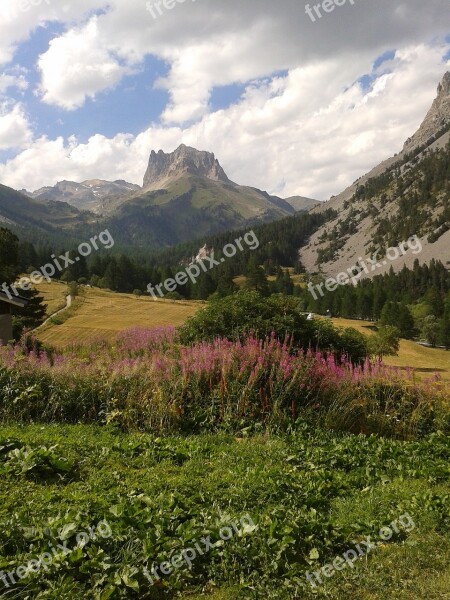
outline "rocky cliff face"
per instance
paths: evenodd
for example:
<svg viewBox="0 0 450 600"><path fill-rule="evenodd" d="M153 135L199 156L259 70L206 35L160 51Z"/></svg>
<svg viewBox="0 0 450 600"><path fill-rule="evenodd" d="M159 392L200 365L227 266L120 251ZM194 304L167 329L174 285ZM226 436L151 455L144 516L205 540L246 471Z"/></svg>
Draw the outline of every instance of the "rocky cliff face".
<svg viewBox="0 0 450 600"><path fill-rule="evenodd" d="M435 135L450 122L450 72L447 72L438 87L437 92L437 96L418 131L410 138L406 141L403 150L407 152L418 146L421 146L429 141L431 137Z"/></svg>
<svg viewBox="0 0 450 600"><path fill-rule="evenodd" d="M185 173L205 177L214 181L229 182L228 178L218 161L212 153L200 151L193 148L182 145L172 153L166 154L161 150L157 153L152 150L147 170L144 177L143 189L147 191L160 189L164 189L170 181Z"/></svg>

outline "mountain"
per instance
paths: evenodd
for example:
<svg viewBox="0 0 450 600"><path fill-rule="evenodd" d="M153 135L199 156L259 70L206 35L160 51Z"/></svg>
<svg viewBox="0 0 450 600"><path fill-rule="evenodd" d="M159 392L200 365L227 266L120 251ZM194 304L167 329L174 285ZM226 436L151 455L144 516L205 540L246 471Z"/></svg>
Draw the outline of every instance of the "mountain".
<svg viewBox="0 0 450 600"><path fill-rule="evenodd" d="M31 193L11 192L0 198L0 218L9 219L17 226L30 227L34 224L38 231L57 229L60 234L68 230L84 239L87 226L96 223L98 227L108 227L117 242L122 245L155 248L169 246L229 230L251 227L259 223L269 222L294 214L295 210L289 202L252 187L240 186L229 179L214 154L182 145L171 153L151 152L142 187L119 180L112 182L94 179L82 182L61 181L54 186L42 188ZM14 199L15 210L11 213L11 202L7 201L6 196Z"/></svg>
<svg viewBox="0 0 450 600"><path fill-rule="evenodd" d="M81 211L66 203L51 201L43 202L35 200L6 186L0 185L0 226L5 226L30 241L36 242L51 239L54 243L63 244L79 240L85 240L88 235L98 233L99 229L99 221L97 216L87 211Z"/></svg>
<svg viewBox="0 0 450 600"><path fill-rule="evenodd" d="M438 87L437 96L418 131L406 141L400 153L384 161L354 183L341 193L313 209L311 213L322 212L329 208L337 210L338 216L319 229L311 238L307 246L299 250L300 259L308 272L320 272L328 276L335 276L356 264L359 257L370 257L380 247L382 251L396 246L415 234L420 238L423 249L420 254L407 253L393 262L387 261L374 274L381 274L392 268L397 272L405 265L411 268L416 258L422 263L428 263L434 258L450 266L448 250L450 246L450 216L448 183L450 176L450 72L447 72Z"/></svg>
<svg viewBox="0 0 450 600"><path fill-rule="evenodd" d="M173 153L167 154L161 150L157 153L152 150L149 160L148 166L144 178L143 187L144 191L148 191L166 189L176 180L186 175L193 175L213 181L226 183L231 183L218 161L212 153L197 150L182 144Z"/></svg>
<svg viewBox="0 0 450 600"><path fill-rule="evenodd" d="M303 212L311 210L321 204L320 201L300 196L294 196L286 199L286 203L287 202L294 208L296 212Z"/></svg>
<svg viewBox="0 0 450 600"><path fill-rule="evenodd" d="M130 196L108 200L104 205L104 215L111 230L117 231L121 242L142 246L151 240L164 247L229 230L253 226L258 223L273 221L295 213L293 207L284 200L252 187L240 186L229 179L214 154L182 145L169 155L161 150L157 153L152 150L144 177L142 190Z"/></svg>
<svg viewBox="0 0 450 600"><path fill-rule="evenodd" d="M45 187L30 193L25 190L22 192L37 200L44 201L51 200L65 202L81 210L88 210L97 213L101 213L104 208L104 200L127 196L141 189L138 185L132 184L122 180L112 182L98 179L84 181L80 183L69 181L64 181L58 182L54 187Z"/></svg>

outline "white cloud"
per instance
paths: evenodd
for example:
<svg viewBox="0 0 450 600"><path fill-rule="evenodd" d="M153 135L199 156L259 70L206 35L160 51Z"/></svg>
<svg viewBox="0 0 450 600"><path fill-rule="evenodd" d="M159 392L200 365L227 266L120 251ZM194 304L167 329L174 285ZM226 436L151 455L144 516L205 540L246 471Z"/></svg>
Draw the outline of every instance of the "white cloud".
<svg viewBox="0 0 450 600"><path fill-rule="evenodd" d="M12 105L10 102L0 102L0 150L21 149L32 143L32 132L26 115L21 105L19 104Z"/></svg>
<svg viewBox="0 0 450 600"><path fill-rule="evenodd" d="M125 65L121 65L117 58L109 51L98 45L98 17L94 16L87 24L78 29L72 29L64 36L52 40L48 51L39 58L38 65L42 75L41 91L43 101L69 110L73 110L82 106L87 97L94 98L97 93L110 88L117 84L124 75L131 73L131 69Z"/></svg>
<svg viewBox="0 0 450 600"><path fill-rule="evenodd" d="M23 74L15 75L17 74L6 73L0 73L0 95L4 94L8 89L13 88L23 91L28 88L28 84L24 75Z"/></svg>
<svg viewBox="0 0 450 600"><path fill-rule="evenodd" d="M0 7L0 65L5 64L11 61L19 44L27 39L34 30L51 22L71 23L82 19L86 12L108 6L107 0L78 0L74 2L70 0L41 0L41 2L23 0L1 0Z"/></svg>
<svg viewBox="0 0 450 600"><path fill-rule="evenodd" d="M43 138L0 168L0 180L13 187L33 189L64 179L81 180L98 177L112 180L122 178L141 184L151 149L171 151L182 142L200 149L214 151L231 178L239 183L256 186L284 196L300 194L324 199L340 191L380 161L401 149L403 143L419 126L435 95L437 84L445 71L442 59L446 46L408 46L398 51L394 59L382 65L372 90L364 91L357 82L348 89L347 84L365 73L364 65L352 61L328 60L309 67L292 69L287 75L249 85L241 101L227 109L206 115L199 121L184 128L155 124L137 137L121 133L111 139L96 134L83 145L72 139L65 143L60 139L54 141Z"/></svg>
<svg viewBox="0 0 450 600"><path fill-rule="evenodd" d="M404 140L417 128L432 100L445 68L441 60L446 50L441 40L450 30L449 0L423 0L362 2L345 6L313 24L304 12L304 4L296 0L283 0L282 6L272 0L203 0L181 3L157 19L150 17L143 0L56 0L46 1L5 23L0 20L0 64L12 58L15 48L40 25L63 24L64 31L55 35L38 60L41 77L39 92L44 102L71 111L115 86L150 54L166 61L169 73L156 84L168 91L170 100L158 122L136 137L123 132L109 139L94 132L87 142L42 137L33 141L23 107L4 108L4 143L27 149L0 167L0 180L14 187L31 189L63 179L124 178L141 184L150 149L171 151L182 142L215 152L232 179L285 195L300 194L323 198L339 191L379 161L400 149ZM210 94L214 88L235 83L247 85L242 99L225 110L210 112ZM369 94L353 81L370 71L375 57L396 47L396 58L380 67L377 81ZM2 0L2 8L16 6L17 0ZM6 79L2 86L9 86L13 81ZM434 46L424 45L432 39Z"/></svg>
<svg viewBox="0 0 450 600"><path fill-rule="evenodd" d="M41 86L46 102L72 109L99 91L113 87L128 71L127 66L137 65L149 54L166 60L170 67L169 74L157 84L169 91L170 103L162 115L164 123L193 121L207 114L211 90L216 86L247 82L276 72L313 64L333 57L360 62L393 47L399 47L448 33L450 26L448 0L411 0L399 3L393 8L391 0L380 0L344 6L313 24L304 11L304 5L297 0L283 0L282 7L271 0L258 0L257 4L240 0L202 0L178 4L171 10L167 10L157 19L153 19L142 0L110 0L106 9L87 24L70 25L74 10L66 17L59 8L43 7L41 17L59 19L69 24L68 30L55 39L40 59L42 74ZM101 0L84 0L81 4L85 9L106 6ZM96 68L99 74L96 80L92 73ZM83 11L78 9L78 19L82 19Z"/></svg>

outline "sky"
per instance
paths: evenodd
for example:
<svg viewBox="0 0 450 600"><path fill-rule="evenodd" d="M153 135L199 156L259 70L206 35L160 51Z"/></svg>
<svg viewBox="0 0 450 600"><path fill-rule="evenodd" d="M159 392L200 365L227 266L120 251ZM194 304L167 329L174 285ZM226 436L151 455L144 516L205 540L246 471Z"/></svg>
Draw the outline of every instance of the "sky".
<svg viewBox="0 0 450 600"><path fill-rule="evenodd" d="M450 66L450 0L327 0L319 4L296 0L7 0L0 0L0 183L19 189L34 190L61 180L122 179L141 185L151 150L171 152L182 143L214 153L233 182L260 188L283 197L301 195L324 200L338 193L379 162L401 150L404 142L419 126L436 95L437 85Z"/></svg>

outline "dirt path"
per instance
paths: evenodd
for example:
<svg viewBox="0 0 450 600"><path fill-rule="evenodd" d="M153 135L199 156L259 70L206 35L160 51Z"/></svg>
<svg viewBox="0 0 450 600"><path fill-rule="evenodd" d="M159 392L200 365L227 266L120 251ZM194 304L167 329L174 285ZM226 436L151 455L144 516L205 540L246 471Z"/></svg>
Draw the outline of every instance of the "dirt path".
<svg viewBox="0 0 450 600"><path fill-rule="evenodd" d="M72 304L72 296L67 294L66 299L66 305L61 309L55 312L48 317L40 326L35 329L39 329L45 325L50 322L51 319L65 310L69 308Z"/></svg>

